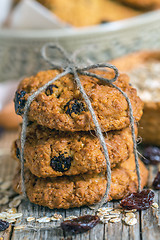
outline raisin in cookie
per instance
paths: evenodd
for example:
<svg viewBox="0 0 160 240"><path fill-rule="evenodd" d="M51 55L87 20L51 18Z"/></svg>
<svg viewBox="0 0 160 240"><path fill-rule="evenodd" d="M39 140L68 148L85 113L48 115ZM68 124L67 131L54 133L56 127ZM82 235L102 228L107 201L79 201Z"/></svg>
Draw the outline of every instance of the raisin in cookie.
<svg viewBox="0 0 160 240"><path fill-rule="evenodd" d="M94 130L95 128L91 115L82 97L80 92L77 88L72 75L68 74L55 82L47 88L45 92L40 93L32 102L28 113L28 119L31 121L35 121L40 125L45 126L51 129L55 128L55 129L63 131L85 131ZM80 76L81 82L91 102L96 115L103 132L113 130L118 130L126 127L130 125L128 104L126 100L119 91L103 81L98 80L92 77L84 76ZM17 114L23 115L24 107L26 101L29 96L30 95L39 88L59 74L59 70L51 70L40 72L35 76L23 79L19 86L15 96L15 109ZM124 74L120 74L120 75L115 83L115 85L121 88L129 97L133 108L133 113L135 121L139 121L142 115L143 103L137 95L136 91L133 87L129 85L129 80L128 76ZM98 70L94 70L94 73L98 74L110 79L114 77L114 73Z"/></svg>
<svg viewBox="0 0 160 240"><path fill-rule="evenodd" d="M24 156L27 166L33 174L39 177L53 177L65 175L76 175L86 173L90 174L104 172L106 169L106 162L104 156L102 152L102 148L97 137L96 137L94 132L76 132L72 133L68 132L60 132L55 130L51 130L45 127L32 123L27 129L27 136L25 145ZM104 134L106 140L106 144L108 148L111 166L113 168L119 163L129 158L133 151L133 144L132 139L131 130L128 126L128 128L118 131L112 131ZM12 149L12 154L15 159L20 158L19 150L20 146L20 141L19 139L14 142ZM136 132L137 134L137 127Z"/></svg>
<svg viewBox="0 0 160 240"><path fill-rule="evenodd" d="M85 174L77 176L73 176L69 177L64 176L55 178L39 178L31 174L31 173L27 168L25 172L26 192L29 199L32 202L39 205L46 206L52 209L55 208L62 208L66 209L75 207L79 207L85 205L90 205L99 202L104 195L106 188L106 176L102 174L97 174L91 175ZM109 195L109 200L115 199L119 199L123 198L126 194L137 191L137 177L135 169L134 156L132 155L129 159L121 164L119 168L115 168L112 172L112 180L111 187ZM147 169L141 161L139 161L140 165L141 177L141 187L143 188L147 181L148 173ZM21 193L20 168L17 172L13 181L13 187L16 192Z"/></svg>

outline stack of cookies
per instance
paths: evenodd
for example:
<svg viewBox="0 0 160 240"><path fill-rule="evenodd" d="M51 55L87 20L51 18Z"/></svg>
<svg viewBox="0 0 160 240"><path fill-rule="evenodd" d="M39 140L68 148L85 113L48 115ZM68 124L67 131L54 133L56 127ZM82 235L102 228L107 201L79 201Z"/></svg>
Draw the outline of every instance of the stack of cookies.
<svg viewBox="0 0 160 240"><path fill-rule="evenodd" d="M25 166L25 178L26 192L30 201L37 204L51 208L68 208L94 204L100 201L105 193L107 180L106 167L106 163L100 143L94 131L95 127L90 113L75 83L72 75L68 74L55 82L33 100L28 115L29 120L26 135L26 140L24 152ZM110 160L112 171L112 182L108 200L123 198L127 194L136 191L138 185L133 152L133 146L130 125L128 104L126 100L118 90L99 80L86 76L80 76L81 82L85 91L89 97L105 138ZM28 97L35 91L61 72L57 70L51 70L40 72L35 76L24 79L19 86L15 96L15 108L17 114L23 115L25 103ZM136 122L140 120L142 113L143 103L137 95L135 89L130 85L128 76L124 74L120 74L115 84L123 90L129 97L132 105L135 122L136 136L137 134ZM13 184L14 190L21 194L21 189L20 166L19 165ZM20 159L20 137L13 143L12 152L13 157L18 160ZM143 188L146 183L148 175L147 169L140 160L141 182ZM102 76L109 79L113 78L114 73L105 71ZM101 75L103 71L94 70L94 73Z"/></svg>

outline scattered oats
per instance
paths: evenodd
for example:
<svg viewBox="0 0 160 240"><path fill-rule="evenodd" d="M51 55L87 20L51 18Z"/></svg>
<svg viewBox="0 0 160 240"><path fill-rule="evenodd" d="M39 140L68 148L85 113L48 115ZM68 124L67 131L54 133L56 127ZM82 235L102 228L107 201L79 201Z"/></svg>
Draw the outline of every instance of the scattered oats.
<svg viewBox="0 0 160 240"><path fill-rule="evenodd" d="M104 207L100 208L96 211L101 212L109 212L113 210L113 208L111 207Z"/></svg>
<svg viewBox="0 0 160 240"><path fill-rule="evenodd" d="M110 219L103 219L102 218L101 223L107 224L109 220Z"/></svg>
<svg viewBox="0 0 160 240"><path fill-rule="evenodd" d="M1 212L0 215L0 219L5 218L7 217L7 213L5 212Z"/></svg>
<svg viewBox="0 0 160 240"><path fill-rule="evenodd" d="M16 219L7 219L8 224L9 223L13 223L16 222Z"/></svg>
<svg viewBox="0 0 160 240"><path fill-rule="evenodd" d="M125 213L125 215L126 217L135 218L135 214L131 212L127 212L129 213Z"/></svg>
<svg viewBox="0 0 160 240"><path fill-rule="evenodd" d="M109 214L115 215L118 214L120 215L121 213L121 211L116 209L114 210L109 212Z"/></svg>
<svg viewBox="0 0 160 240"><path fill-rule="evenodd" d="M120 216L120 214L112 214L114 215L110 214L110 216L109 214L110 218L119 218Z"/></svg>
<svg viewBox="0 0 160 240"><path fill-rule="evenodd" d="M25 226L24 225L20 225L15 227L14 226L14 230L20 230L25 228Z"/></svg>
<svg viewBox="0 0 160 240"><path fill-rule="evenodd" d="M114 223L120 222L122 220L119 218L111 218L109 222Z"/></svg>
<svg viewBox="0 0 160 240"><path fill-rule="evenodd" d="M150 206L153 208L158 209L159 207L159 205L155 202Z"/></svg>
<svg viewBox="0 0 160 240"><path fill-rule="evenodd" d="M28 222L34 221L36 219L33 217L27 217L26 221L27 219L27 223Z"/></svg>
<svg viewBox="0 0 160 240"><path fill-rule="evenodd" d="M133 212L137 212L137 209L133 209L129 210L124 210L125 213Z"/></svg>
<svg viewBox="0 0 160 240"><path fill-rule="evenodd" d="M110 214L107 212L98 212L97 215L97 216L101 217L99 216L108 216Z"/></svg>
<svg viewBox="0 0 160 240"><path fill-rule="evenodd" d="M14 208L19 206L21 202L22 198L21 196L19 196L15 197L9 204L9 207L13 208L14 206Z"/></svg>
<svg viewBox="0 0 160 240"><path fill-rule="evenodd" d="M61 219L63 217L61 216L63 215L59 214L56 213L52 216L57 219Z"/></svg>
<svg viewBox="0 0 160 240"><path fill-rule="evenodd" d="M48 217L42 217L38 219L36 219L37 222L42 223L46 223L51 221L52 220Z"/></svg>
<svg viewBox="0 0 160 240"><path fill-rule="evenodd" d="M8 219L12 219L16 218L14 219L21 218L23 214L21 213L12 213L14 214L10 213L7 213L7 217Z"/></svg>
<svg viewBox="0 0 160 240"><path fill-rule="evenodd" d="M9 200L8 196L3 196L5 197L1 198L0 203L0 205L4 205L8 203L9 201Z"/></svg>
<svg viewBox="0 0 160 240"><path fill-rule="evenodd" d="M2 190L6 190L10 188L11 188L11 183L12 185L11 181L6 181L0 185L0 189Z"/></svg>
<svg viewBox="0 0 160 240"><path fill-rule="evenodd" d="M65 220L63 221L70 220L77 218L77 216L69 216L63 219Z"/></svg>
<svg viewBox="0 0 160 240"><path fill-rule="evenodd" d="M60 219L58 219L52 216L50 220L53 221L60 221Z"/></svg>
<svg viewBox="0 0 160 240"><path fill-rule="evenodd" d="M15 208L10 208L12 209L7 209L7 213L13 214L17 213L17 209Z"/></svg>
<svg viewBox="0 0 160 240"><path fill-rule="evenodd" d="M130 218L132 217L126 217L125 220L124 220L127 225L133 225L137 224L137 219L134 217Z"/></svg>

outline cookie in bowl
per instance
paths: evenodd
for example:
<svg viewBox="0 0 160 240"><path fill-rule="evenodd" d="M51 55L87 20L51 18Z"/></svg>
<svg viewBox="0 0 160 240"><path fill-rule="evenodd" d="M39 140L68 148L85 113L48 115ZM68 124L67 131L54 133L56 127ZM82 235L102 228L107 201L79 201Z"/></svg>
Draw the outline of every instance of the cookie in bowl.
<svg viewBox="0 0 160 240"><path fill-rule="evenodd" d="M144 143L151 144L160 145L160 51L143 51L141 52L133 53L115 60L111 62L118 67L120 71L126 72L129 74L131 83L137 90L139 95L144 103L144 109L142 118L140 122L139 131L140 136L141 136Z"/></svg>

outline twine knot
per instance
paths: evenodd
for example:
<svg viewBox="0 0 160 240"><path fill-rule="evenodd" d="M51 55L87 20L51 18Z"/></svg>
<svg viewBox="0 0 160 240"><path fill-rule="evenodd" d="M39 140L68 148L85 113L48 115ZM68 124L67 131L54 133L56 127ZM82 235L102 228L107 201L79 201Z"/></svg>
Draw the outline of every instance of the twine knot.
<svg viewBox="0 0 160 240"><path fill-rule="evenodd" d="M102 206L107 200L110 188L111 182L111 170L108 151L102 131L91 103L82 85L80 80L79 75L83 75L96 78L97 79L105 82L120 91L125 98L128 104L129 108L129 113L131 128L133 143L133 148L135 159L137 173L138 179L138 190L140 191L141 187L141 183L140 174L136 144L135 134L134 127L134 120L132 106L130 101L126 93L122 91L119 87L117 87L114 83L117 79L119 74L117 68L113 65L106 63L102 63L94 64L84 67L80 67L76 64L76 60L77 56L81 51L81 50L76 51L69 57L65 50L61 46L51 43L47 43L42 47L41 52L43 58L47 62L55 69L61 70L63 71L36 91L31 95L28 98L25 105L23 119L21 135L21 151L20 149L21 167L22 191L26 198L26 193L24 171L24 149L26 138L26 131L28 120L28 112L31 104L33 100L51 84L62 77L68 74L72 74L76 83L77 87L79 90L91 114L95 127L95 131L98 138L102 147L106 162L107 182L106 190L105 194L100 203L97 204L96 209ZM89 71L89 70L100 69L100 68L104 70L104 68L108 68L113 70L115 75L112 79L108 79L103 77L102 76ZM60 60L57 56L57 59L55 63L52 58L48 57L47 51L50 48L56 51L60 54ZM57 64L58 61L59 59L61 64Z"/></svg>

